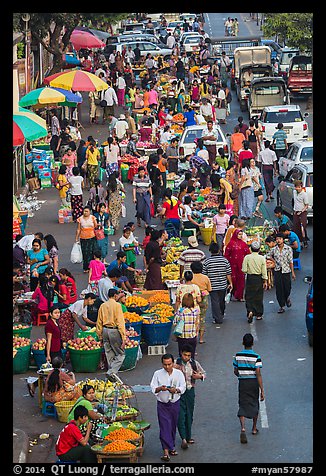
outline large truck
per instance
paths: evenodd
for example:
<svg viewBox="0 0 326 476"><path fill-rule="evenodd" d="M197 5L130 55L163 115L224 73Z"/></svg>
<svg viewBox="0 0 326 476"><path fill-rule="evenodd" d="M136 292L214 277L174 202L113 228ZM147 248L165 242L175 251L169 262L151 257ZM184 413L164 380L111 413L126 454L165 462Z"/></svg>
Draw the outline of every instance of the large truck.
<svg viewBox="0 0 326 476"><path fill-rule="evenodd" d="M252 81L250 87L249 101L248 102L249 118L254 119L258 119L266 106L278 106L290 104L289 92L285 80L280 77L260 77L262 78L257 78Z"/></svg>
<svg viewBox="0 0 326 476"><path fill-rule="evenodd" d="M245 112L248 108L248 104L250 92L250 82L247 81L245 73L251 70L253 79L272 76L271 49L267 46L253 46L251 47L239 47L234 50L234 60L233 64L234 70L234 82L235 80L237 98L240 103L240 110Z"/></svg>
<svg viewBox="0 0 326 476"><path fill-rule="evenodd" d="M287 82L288 88L292 96L305 94L312 95L312 57L305 55L297 55L291 58L289 68Z"/></svg>

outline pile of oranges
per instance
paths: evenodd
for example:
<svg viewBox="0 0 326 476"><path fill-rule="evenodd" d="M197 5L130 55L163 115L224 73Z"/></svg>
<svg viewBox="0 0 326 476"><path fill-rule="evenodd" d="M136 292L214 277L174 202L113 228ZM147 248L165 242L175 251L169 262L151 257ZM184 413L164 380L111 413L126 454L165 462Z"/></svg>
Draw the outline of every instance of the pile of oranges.
<svg viewBox="0 0 326 476"><path fill-rule="evenodd" d="M168 303L170 302L170 298L169 294L163 291L157 291L157 293L156 294L149 297L148 299L149 303Z"/></svg>
<svg viewBox="0 0 326 476"><path fill-rule="evenodd" d="M139 438L139 434L129 429L121 428L110 432L105 438L107 440L115 441L116 440L134 440Z"/></svg>
<svg viewBox="0 0 326 476"><path fill-rule="evenodd" d="M146 306L150 303L147 300L139 296L128 296L126 299L126 306L129 307L141 307Z"/></svg>
<svg viewBox="0 0 326 476"><path fill-rule="evenodd" d="M126 441L122 440L115 440L108 444L103 448L103 452L108 453L110 453L128 451L136 450L136 446Z"/></svg>
<svg viewBox="0 0 326 476"><path fill-rule="evenodd" d="M151 313L154 313L164 318L171 317L173 314L174 316L174 308L170 305L163 303L159 303L152 307L150 310Z"/></svg>
<svg viewBox="0 0 326 476"><path fill-rule="evenodd" d="M134 312L125 312L124 315L125 321L129 323L135 322L139 322L142 321L142 317L138 314Z"/></svg>

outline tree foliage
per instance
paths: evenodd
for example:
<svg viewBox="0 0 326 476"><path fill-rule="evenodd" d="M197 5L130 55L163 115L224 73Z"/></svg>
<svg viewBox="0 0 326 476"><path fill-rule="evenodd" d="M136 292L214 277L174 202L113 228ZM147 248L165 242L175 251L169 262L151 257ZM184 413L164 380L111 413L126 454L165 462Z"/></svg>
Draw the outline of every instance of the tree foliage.
<svg viewBox="0 0 326 476"><path fill-rule="evenodd" d="M290 47L295 47L299 48L301 52L305 52L312 53L313 25L313 13L266 13L263 27L263 32L264 36L269 37L277 36L280 42Z"/></svg>
<svg viewBox="0 0 326 476"><path fill-rule="evenodd" d="M127 17L129 13L117 13L30 13L29 28L33 37L37 42L42 44L47 51L53 54L53 66L51 74L61 70L63 62L62 58L64 53L67 51L72 31L78 26L85 26L95 28L114 23ZM13 13L13 25L14 31L24 31L25 25L21 17L24 13Z"/></svg>

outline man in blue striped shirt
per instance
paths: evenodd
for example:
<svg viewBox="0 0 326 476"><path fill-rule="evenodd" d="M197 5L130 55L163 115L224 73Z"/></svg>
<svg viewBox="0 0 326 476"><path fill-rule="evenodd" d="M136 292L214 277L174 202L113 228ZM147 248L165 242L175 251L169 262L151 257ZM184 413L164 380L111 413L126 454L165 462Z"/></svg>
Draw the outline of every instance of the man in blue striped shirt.
<svg viewBox="0 0 326 476"><path fill-rule="evenodd" d="M235 354L233 361L234 373L238 378L239 385L238 390L238 396L239 408L237 416L239 417L241 426L240 441L242 443L247 443L247 440L245 428L245 418L253 419L252 434L257 436L258 430L256 426L259 412L259 388L260 390L260 400L263 401L265 397L264 392L262 378L260 370L262 367L262 363L260 355L253 351L252 348L254 340L252 334L248 333L243 336L243 345L245 349Z"/></svg>

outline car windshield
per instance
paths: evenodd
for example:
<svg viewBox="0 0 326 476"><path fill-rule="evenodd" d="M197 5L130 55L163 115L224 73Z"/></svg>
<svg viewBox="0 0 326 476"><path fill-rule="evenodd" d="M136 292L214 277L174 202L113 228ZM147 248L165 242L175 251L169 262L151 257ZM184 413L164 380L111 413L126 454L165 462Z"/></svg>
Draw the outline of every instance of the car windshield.
<svg viewBox="0 0 326 476"><path fill-rule="evenodd" d="M300 111L298 110L294 110L296 111L292 111L278 112L278 111L266 113L265 121L263 122L270 123L283 123L299 122L303 121L303 119Z"/></svg>
<svg viewBox="0 0 326 476"><path fill-rule="evenodd" d="M281 64L289 65L290 63L291 58L299 54L299 52L295 53L291 52L293 53L282 53L281 60Z"/></svg>
<svg viewBox="0 0 326 476"><path fill-rule="evenodd" d="M200 128L202 129L194 129L187 131L186 131L183 143L189 144L194 142L194 140L202 137L202 133L204 129L205 128ZM222 138L220 134L218 134L217 142L218 141L222 141Z"/></svg>
<svg viewBox="0 0 326 476"><path fill-rule="evenodd" d="M198 36L194 37L186 37L184 42L185 44L189 44L191 43L196 44L200 43L200 37Z"/></svg>
<svg viewBox="0 0 326 476"><path fill-rule="evenodd" d="M300 160L304 162L304 161L311 162L313 159L313 147L306 147L302 149L300 156Z"/></svg>
<svg viewBox="0 0 326 476"><path fill-rule="evenodd" d="M306 188L309 187L313 187L313 174L311 173L309 174L307 174L306 179Z"/></svg>
<svg viewBox="0 0 326 476"><path fill-rule="evenodd" d="M256 95L276 95L280 94L280 87L277 85L268 85L270 86L264 85L258 85L253 88Z"/></svg>

